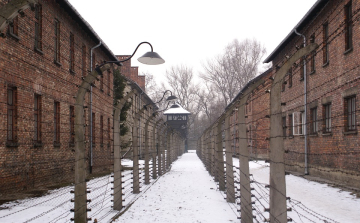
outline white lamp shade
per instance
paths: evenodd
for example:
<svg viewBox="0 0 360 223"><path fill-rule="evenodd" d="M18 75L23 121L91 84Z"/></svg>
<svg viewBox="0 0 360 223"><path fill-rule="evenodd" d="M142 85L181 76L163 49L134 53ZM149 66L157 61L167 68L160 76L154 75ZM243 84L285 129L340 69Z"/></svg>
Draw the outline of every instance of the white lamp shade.
<svg viewBox="0 0 360 223"><path fill-rule="evenodd" d="M146 52L142 57L138 58L138 61L141 63L149 65L156 65L165 63L165 60L160 57L156 52Z"/></svg>

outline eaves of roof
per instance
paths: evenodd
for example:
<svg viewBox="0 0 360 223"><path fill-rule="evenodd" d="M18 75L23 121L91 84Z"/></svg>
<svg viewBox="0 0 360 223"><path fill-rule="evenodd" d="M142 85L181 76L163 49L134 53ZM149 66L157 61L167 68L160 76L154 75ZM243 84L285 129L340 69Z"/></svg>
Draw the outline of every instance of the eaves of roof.
<svg viewBox="0 0 360 223"><path fill-rule="evenodd" d="M294 30L296 29L299 32L302 28L306 26L308 22L312 20L317 14L329 1L330 0L318 0L310 9L305 15L299 22L291 31L285 38L275 49L264 61L264 63L268 63L272 61L281 50L297 35ZM301 3L302 2L298 3L301 4Z"/></svg>
<svg viewBox="0 0 360 223"><path fill-rule="evenodd" d="M85 31L96 44L100 42L101 40L101 46L100 46L109 57L112 60L116 61L117 59L115 55L113 53L104 42L93 29L90 25L79 13L70 3L68 0L56 0L56 1L71 17L75 22L79 24L81 28Z"/></svg>

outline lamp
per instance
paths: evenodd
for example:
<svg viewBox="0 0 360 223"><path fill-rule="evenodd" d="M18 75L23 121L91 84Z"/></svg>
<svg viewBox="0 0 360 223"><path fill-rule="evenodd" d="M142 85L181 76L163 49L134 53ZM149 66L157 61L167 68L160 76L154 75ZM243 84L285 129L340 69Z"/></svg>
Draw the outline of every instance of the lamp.
<svg viewBox="0 0 360 223"><path fill-rule="evenodd" d="M177 97L171 94L173 93L169 90L166 90L163 94L162 98L159 101L150 103L143 106L146 108L146 106L154 104L157 104L161 102L164 98L167 92L170 92L171 95L168 98L167 96L166 102L169 104L165 107L167 108L171 101L172 102L173 102L177 100Z"/></svg>
<svg viewBox="0 0 360 223"><path fill-rule="evenodd" d="M133 57L140 45L145 44L146 44L150 45L151 49L151 51L146 53L138 59L138 61L144 64L151 65L157 65L165 63L165 60L160 57L158 53L154 52L153 53L153 48L151 44L148 42L141 42L136 48L132 55L124 60L118 61L106 61L100 65L95 68L95 70L97 70L99 72L101 66L105 65L106 64L113 63L117 64L121 66L121 63L129 60Z"/></svg>

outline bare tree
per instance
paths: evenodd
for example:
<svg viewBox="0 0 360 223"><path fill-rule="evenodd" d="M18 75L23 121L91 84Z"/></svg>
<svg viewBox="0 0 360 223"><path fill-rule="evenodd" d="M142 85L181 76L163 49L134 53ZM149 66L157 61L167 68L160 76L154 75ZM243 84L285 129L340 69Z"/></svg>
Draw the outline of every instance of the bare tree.
<svg viewBox="0 0 360 223"><path fill-rule="evenodd" d="M263 56L265 55L266 51L264 47L255 39L251 40L247 39L241 42L236 39L225 47L224 53L207 62L203 67L205 71L204 73L200 74L200 78L209 83L211 83L222 97L224 107L231 102L239 91L252 79L259 73L259 65Z"/></svg>
<svg viewBox="0 0 360 223"><path fill-rule="evenodd" d="M142 72L141 76L145 76L145 91L148 96L152 98L156 93L158 87L154 77L155 76L150 73Z"/></svg>
<svg viewBox="0 0 360 223"><path fill-rule="evenodd" d="M166 72L166 76L168 85L170 86L172 91L178 99L178 102L187 110L192 113L191 117L188 124L191 125L194 118L198 115L200 111L200 107L198 101L198 94L197 96L198 86L194 82L193 77L194 77L192 69L183 65L178 66L173 66L168 70Z"/></svg>
<svg viewBox="0 0 360 223"><path fill-rule="evenodd" d="M205 116L206 118L202 120L206 120L205 125L206 127L212 124L212 122L216 120L221 114L223 112L223 108L221 99L216 92L216 91L214 86L207 83L205 83L203 87L205 88L201 89L197 92L199 105L202 112Z"/></svg>

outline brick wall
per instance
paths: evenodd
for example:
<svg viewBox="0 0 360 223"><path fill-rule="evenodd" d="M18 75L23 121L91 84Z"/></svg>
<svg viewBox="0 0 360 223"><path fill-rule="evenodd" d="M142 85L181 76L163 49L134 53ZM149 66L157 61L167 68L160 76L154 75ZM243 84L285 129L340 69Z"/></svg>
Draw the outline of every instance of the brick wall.
<svg viewBox="0 0 360 223"><path fill-rule="evenodd" d="M359 178L360 164L360 139L358 133L360 114L359 110L360 106L359 99L360 95L359 66L359 60L360 48L358 42L360 38L359 27L359 19L360 1L352 1L353 46L349 50L345 50L345 6L350 1L329 1L317 16L308 21L299 32L305 35L309 44L312 35L319 46L314 55L315 69L311 68L311 55L307 56L307 114L308 150L309 174L324 176L331 179L340 180L360 187L359 183L355 184L354 178ZM286 118L287 123L291 123L288 116L294 112L304 111L304 81L301 77L300 59L292 68L292 86L289 85L289 75L285 79L287 83L281 97L281 101L287 104L283 107L283 114ZM290 151L286 156L287 168L303 172L305 156L304 152L305 140L303 135L289 136L289 125L285 141L285 149ZM289 41L273 59L273 64L281 66L286 60L286 55L291 55L296 51L296 47L302 44L303 38L296 36ZM346 100L347 96L356 96L356 130L350 132L346 128ZM325 132L323 127L325 118L324 107L326 103L331 103L331 132ZM324 26L328 22L328 46L329 58L328 62L324 62L323 54ZM311 109L317 107L318 131L311 132Z"/></svg>
<svg viewBox="0 0 360 223"><path fill-rule="evenodd" d="M18 16L18 37L9 35L4 39L0 39L0 112L1 116L0 123L1 127L0 142L0 175L2 176L1 191L7 191L15 189L29 189L53 183L63 183L67 181L73 181L74 167L74 148L70 141L70 106L75 104L75 96L83 74L87 74L90 69L90 48L99 43L88 34L63 7L54 1L39 1L42 6L42 46L40 50L34 50L35 36L35 11L27 9L24 17ZM95 116L95 142L93 152L94 162L93 173L109 172L111 167L112 143L108 138L108 118L111 118L110 125L112 125L112 84L112 72L104 72L104 77L99 79L104 82L103 92L99 88L100 84L97 80L93 89L93 101L92 105ZM16 87L17 93L17 143L7 147L7 107L8 87ZM41 95L42 112L41 117L41 144L34 145L34 94ZM60 144L54 144L54 101L60 102ZM54 22L56 18L60 23L60 58L59 63L54 63L55 39ZM113 59L108 57L109 53L103 46L94 50L96 64L100 64L101 61ZM70 72L70 31L74 36L74 69ZM104 145L100 146L100 116L103 116ZM85 100L86 124L89 125L89 95L88 93ZM89 140L89 126L85 129L86 140ZM86 157L89 158L89 142L86 146ZM83 55L83 45L86 46L86 55ZM85 68L82 60L85 56Z"/></svg>
<svg viewBox="0 0 360 223"><path fill-rule="evenodd" d="M139 85L140 88L144 91L145 91L145 76L139 76L138 69L138 67L135 67L131 66L131 60L129 60L122 63L122 69L121 67L122 75L123 75L126 77L127 77ZM118 55L116 56L120 61L126 59L131 56L129 55Z"/></svg>

